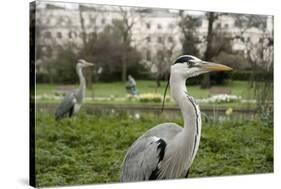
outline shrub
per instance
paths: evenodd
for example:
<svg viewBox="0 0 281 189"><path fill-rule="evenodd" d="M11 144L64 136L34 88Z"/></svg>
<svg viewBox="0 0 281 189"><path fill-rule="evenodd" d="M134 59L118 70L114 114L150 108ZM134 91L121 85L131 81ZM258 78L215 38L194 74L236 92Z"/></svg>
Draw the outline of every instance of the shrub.
<svg viewBox="0 0 281 189"><path fill-rule="evenodd" d="M142 94L138 96L138 100L141 102L159 102L159 104L162 100L162 96L160 94L152 93L144 93L146 94Z"/></svg>
<svg viewBox="0 0 281 189"><path fill-rule="evenodd" d="M146 94L141 94L136 98L141 102L145 102L143 103L150 102L155 102L159 103L162 102L163 98L161 94L153 93L144 93ZM171 100L169 96L166 96L166 97L165 101L168 102Z"/></svg>

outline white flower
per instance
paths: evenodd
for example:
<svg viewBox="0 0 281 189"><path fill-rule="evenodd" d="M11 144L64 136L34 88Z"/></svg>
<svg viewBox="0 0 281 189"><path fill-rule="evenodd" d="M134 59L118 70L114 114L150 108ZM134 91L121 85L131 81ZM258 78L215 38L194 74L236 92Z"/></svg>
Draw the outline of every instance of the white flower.
<svg viewBox="0 0 281 189"><path fill-rule="evenodd" d="M233 102L237 101L241 99L242 98L234 95L222 94L217 94L219 95L214 95L208 98L203 99L199 100L199 102L210 103L224 103Z"/></svg>
<svg viewBox="0 0 281 189"><path fill-rule="evenodd" d="M140 114L139 113L135 113L134 116L135 119L140 119Z"/></svg>

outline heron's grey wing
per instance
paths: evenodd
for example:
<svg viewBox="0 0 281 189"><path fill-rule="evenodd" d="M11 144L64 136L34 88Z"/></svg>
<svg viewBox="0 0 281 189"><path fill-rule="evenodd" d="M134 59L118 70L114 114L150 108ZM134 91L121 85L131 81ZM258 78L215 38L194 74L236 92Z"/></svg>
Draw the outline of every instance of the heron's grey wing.
<svg viewBox="0 0 281 189"><path fill-rule="evenodd" d="M166 146L166 142L162 139L155 136L143 136L136 141L129 149L126 155L124 160L122 169L121 178L120 177L121 182L137 181L148 180L156 180L158 173L158 166L159 162L163 159L165 151Z"/></svg>
<svg viewBox="0 0 281 189"><path fill-rule="evenodd" d="M59 119L63 117L68 113L71 115L73 112L74 106L77 100L76 101L75 93L73 92L69 93L71 94L66 95L60 105L57 107L55 115L56 119Z"/></svg>

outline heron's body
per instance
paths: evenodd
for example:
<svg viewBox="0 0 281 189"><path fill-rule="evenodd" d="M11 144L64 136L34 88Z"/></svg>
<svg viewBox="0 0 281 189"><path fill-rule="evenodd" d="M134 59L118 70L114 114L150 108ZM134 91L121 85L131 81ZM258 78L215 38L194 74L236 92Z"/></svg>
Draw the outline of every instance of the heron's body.
<svg viewBox="0 0 281 189"><path fill-rule="evenodd" d="M92 64L87 62L83 60L79 60L83 63L78 63L76 67L76 71L79 77L80 84L79 88L71 92L65 96L63 100L56 110L55 116L57 120L67 116L71 117L72 116L79 111L86 93L86 83L85 79L83 75L82 68L87 66L91 66Z"/></svg>
<svg viewBox="0 0 281 189"><path fill-rule="evenodd" d="M182 115L186 121L190 120L191 125L186 125L182 127L174 123L166 123L158 125L149 130L143 135L135 141L128 151L126 157L129 157L130 159L125 158L124 167L123 166L121 181L131 181L150 180L161 179L182 178L186 177L190 166L197 152L199 144L201 131L201 118L200 111L198 106L192 97L188 95L185 87L185 83L176 83L176 85L171 85L171 92L180 90L181 92L177 93L175 98L178 105L181 109L187 109L189 110ZM151 171L142 172L142 170L138 168L144 163L142 157L150 158L146 160L155 162L146 168ZM149 149L150 154L144 150L139 150L142 149ZM138 170L133 170L132 167L137 167ZM171 76L171 82L173 82L173 78ZM150 152L154 150L154 154ZM185 144L189 141L188 145ZM161 150L163 151L161 156Z"/></svg>
<svg viewBox="0 0 281 189"><path fill-rule="evenodd" d="M188 94L185 83L187 78L208 72L205 69L197 68L197 63L192 67L187 66L184 64L190 60L200 63L201 60L191 56L184 56L178 58L174 65L171 66L171 76L170 78L171 94L181 111L185 125L182 127L174 123L167 123L161 124L149 130L136 140L128 150L124 160L121 175L121 181L123 182L147 180L170 179L175 178L182 178L187 177L189 169L196 155L199 146L201 131L201 116L199 107L193 98ZM221 69L229 70L229 67L221 66ZM213 66L218 64L209 63L208 66Z"/></svg>

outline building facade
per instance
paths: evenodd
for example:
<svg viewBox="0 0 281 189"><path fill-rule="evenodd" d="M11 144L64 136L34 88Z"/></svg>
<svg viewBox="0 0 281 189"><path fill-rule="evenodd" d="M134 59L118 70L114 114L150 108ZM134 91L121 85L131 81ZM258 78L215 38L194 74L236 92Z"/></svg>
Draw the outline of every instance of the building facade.
<svg viewBox="0 0 281 189"><path fill-rule="evenodd" d="M142 56L143 62L152 68L152 71L157 71L157 67L153 67L154 63L154 59L160 51L169 52L170 60L181 54L182 50L182 45L183 35L179 26L180 19L179 11L175 10L161 9L131 8L129 7L121 8L117 6L91 5L78 6L78 4L74 4L73 7L66 7L65 4L57 5L47 4L49 3L38 2L36 13L36 22L37 32L36 39L38 48L47 59L53 57L57 54L53 51L53 47L59 47L63 48L67 45L72 45L73 48L79 50L83 44L83 40L87 40L87 34L94 32L100 33L105 27L112 24L114 20L121 20L126 18L128 23L132 25L130 32L132 38L131 45L135 47L141 52ZM231 37L239 35L257 44L262 35L267 35L272 37L273 33L273 17L267 16L265 22L265 27L252 27L244 31L238 26L234 17L230 15L222 15L214 23L214 28L227 33ZM198 36L202 41L206 38L208 30L208 21L203 12L197 12L194 16L199 17L201 21L197 29ZM233 39L232 46L233 50L244 52L246 49L245 42L241 38ZM206 43L203 42L198 45L201 55L205 52ZM188 12L186 14L193 14Z"/></svg>

